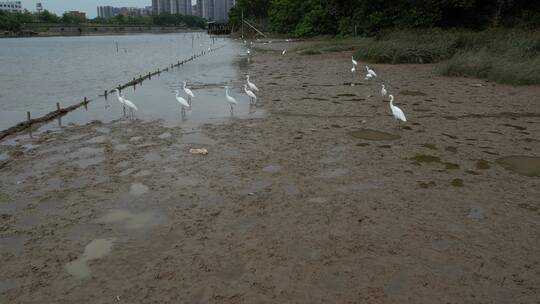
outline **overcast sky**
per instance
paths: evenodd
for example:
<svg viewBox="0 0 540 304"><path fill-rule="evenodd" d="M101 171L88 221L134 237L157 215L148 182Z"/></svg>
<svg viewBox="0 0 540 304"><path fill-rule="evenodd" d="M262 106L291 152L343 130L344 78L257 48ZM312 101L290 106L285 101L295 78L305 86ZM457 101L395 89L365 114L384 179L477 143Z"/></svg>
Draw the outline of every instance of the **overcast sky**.
<svg viewBox="0 0 540 304"><path fill-rule="evenodd" d="M65 11L75 10L82 11L87 13L87 17L92 18L97 16L97 6L103 6L108 5L120 7L124 6L139 7L151 6L151 0L21 0L24 8L34 12L36 3L41 2L44 8L57 14L60 15ZM197 1L192 0L193 3Z"/></svg>

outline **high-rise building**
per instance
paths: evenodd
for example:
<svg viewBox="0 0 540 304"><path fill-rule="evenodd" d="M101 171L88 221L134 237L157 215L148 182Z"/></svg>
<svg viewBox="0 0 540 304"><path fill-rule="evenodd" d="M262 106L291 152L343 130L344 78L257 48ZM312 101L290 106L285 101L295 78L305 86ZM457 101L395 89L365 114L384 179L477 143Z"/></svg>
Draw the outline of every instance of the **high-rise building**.
<svg viewBox="0 0 540 304"><path fill-rule="evenodd" d="M12 12L22 12L22 6L21 1L0 1L0 10Z"/></svg>
<svg viewBox="0 0 540 304"><path fill-rule="evenodd" d="M108 19L118 15L121 15L133 17L138 17L150 15L153 12L151 7L140 8L132 7L121 7L103 6L97 7L98 17Z"/></svg>
<svg viewBox="0 0 540 304"><path fill-rule="evenodd" d="M191 0L152 0L152 10L153 14L173 14L192 15Z"/></svg>
<svg viewBox="0 0 540 304"><path fill-rule="evenodd" d="M113 17L118 14L118 12L115 7L109 6L98 6L97 9L97 16L100 18L108 19Z"/></svg>
<svg viewBox="0 0 540 304"><path fill-rule="evenodd" d="M228 15L230 10L235 4L236 0L197 0L197 12L198 16L205 18L209 20L220 21L228 21Z"/></svg>

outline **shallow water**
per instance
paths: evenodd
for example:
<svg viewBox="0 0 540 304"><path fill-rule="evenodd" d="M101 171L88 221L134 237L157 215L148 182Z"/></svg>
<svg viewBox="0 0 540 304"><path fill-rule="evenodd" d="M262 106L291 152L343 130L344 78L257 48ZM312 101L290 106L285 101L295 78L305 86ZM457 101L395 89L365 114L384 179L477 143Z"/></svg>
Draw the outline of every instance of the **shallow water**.
<svg viewBox="0 0 540 304"><path fill-rule="evenodd" d="M496 162L504 168L512 172L522 175L531 177L535 177L540 176L540 157L526 156L510 156L497 159Z"/></svg>
<svg viewBox="0 0 540 304"><path fill-rule="evenodd" d="M84 252L82 256L75 260L66 264L65 269L69 274L79 279L83 279L88 278L91 274L91 270L88 264L88 261L102 258L106 256L110 253L112 249L113 241L105 239L95 239L90 243L86 246Z"/></svg>
<svg viewBox="0 0 540 304"><path fill-rule="evenodd" d="M135 213L128 210L112 210L96 221L98 223L106 224L115 223L121 223L128 229L137 229L146 228L156 224L158 217L156 212L152 211L148 211L139 213Z"/></svg>
<svg viewBox="0 0 540 304"><path fill-rule="evenodd" d="M204 34L195 48L191 49L191 35L178 34L148 35L28 39L23 42L9 39L0 41L0 62L3 66L0 76L0 130L10 127L26 118L26 111L31 111L34 118L56 109L55 103L60 102L62 106L74 104L86 96L93 100L88 105L48 124L40 130L55 130L72 123L83 124L96 120L107 122L123 118L123 110L115 94L110 94L107 99L99 97L103 92L142 74L161 69L208 48L212 40ZM203 123L222 122L232 117L261 116L265 114L259 107L250 107L248 99L242 91L244 76L241 70L243 61L241 45L229 39L218 39L212 47L223 47L183 65L153 77L135 88L131 87L124 90L125 97L136 105L140 111L135 111L135 118L147 121L162 120L166 127L196 127ZM176 100L174 90L178 88L184 96L181 85L185 79L195 95L192 108L182 118L179 104ZM239 103L232 116L226 102L224 87L227 83L231 88L231 94ZM116 40L129 49L129 53L119 55L115 52L109 52ZM107 140L107 134L90 139L89 143L99 143ZM8 66L17 64L17 73L12 73ZM28 49L15 55L15 50ZM65 62L57 59L66 57ZM16 59L10 61L6 57Z"/></svg>

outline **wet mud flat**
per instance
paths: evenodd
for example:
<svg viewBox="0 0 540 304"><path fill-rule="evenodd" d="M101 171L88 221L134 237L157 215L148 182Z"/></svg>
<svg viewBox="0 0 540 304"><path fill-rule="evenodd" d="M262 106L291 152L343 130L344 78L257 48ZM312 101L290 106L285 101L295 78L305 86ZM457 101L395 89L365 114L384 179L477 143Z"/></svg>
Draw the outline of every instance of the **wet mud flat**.
<svg viewBox="0 0 540 304"><path fill-rule="evenodd" d="M534 102L540 88L504 86L473 79L445 78L434 75L430 65L374 65L410 121L397 130L386 103L378 94L380 86L359 79L354 87L343 84L350 81L350 52L307 56L256 51L248 68L268 115L261 118L231 119L221 124L209 124L196 128L166 128L159 122L128 121L98 122L2 141L0 148L0 302L13 303L112 303L359 303L535 303L539 301L540 271L540 181L537 157L540 153L540 114ZM189 154L190 148L207 148L207 156ZM275 50L287 47L273 42Z"/></svg>

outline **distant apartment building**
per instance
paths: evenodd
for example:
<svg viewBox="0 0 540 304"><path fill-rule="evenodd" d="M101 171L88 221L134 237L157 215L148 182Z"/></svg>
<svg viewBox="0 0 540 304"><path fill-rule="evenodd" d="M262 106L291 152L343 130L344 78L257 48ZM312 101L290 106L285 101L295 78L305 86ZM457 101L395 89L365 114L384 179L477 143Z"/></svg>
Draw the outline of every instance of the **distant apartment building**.
<svg viewBox="0 0 540 304"><path fill-rule="evenodd" d="M102 6L98 6L97 9L97 16L101 18L108 19L120 15L128 16L133 17L139 17L146 16L151 14L152 8L150 7L141 8L131 7L122 7Z"/></svg>
<svg viewBox="0 0 540 304"><path fill-rule="evenodd" d="M231 8L235 5L236 1L234 0L197 0L197 15L206 19L216 21L228 21L228 15Z"/></svg>
<svg viewBox="0 0 540 304"><path fill-rule="evenodd" d="M86 14L85 12L75 11L69 11L68 14L75 17L83 19L86 19Z"/></svg>
<svg viewBox="0 0 540 304"><path fill-rule="evenodd" d="M100 18L108 19L113 17L117 15L118 13L118 12L117 8L110 6L98 6L97 9L97 16Z"/></svg>
<svg viewBox="0 0 540 304"><path fill-rule="evenodd" d="M0 1L0 10L4 11L15 12L22 12L23 10L21 1Z"/></svg>
<svg viewBox="0 0 540 304"><path fill-rule="evenodd" d="M191 15L193 14L191 0L152 0L152 10L153 14L172 14Z"/></svg>

